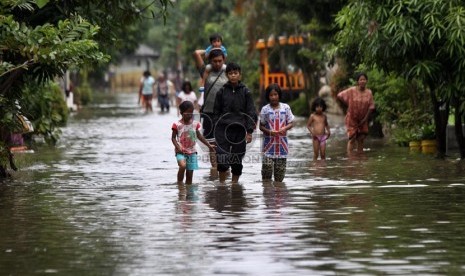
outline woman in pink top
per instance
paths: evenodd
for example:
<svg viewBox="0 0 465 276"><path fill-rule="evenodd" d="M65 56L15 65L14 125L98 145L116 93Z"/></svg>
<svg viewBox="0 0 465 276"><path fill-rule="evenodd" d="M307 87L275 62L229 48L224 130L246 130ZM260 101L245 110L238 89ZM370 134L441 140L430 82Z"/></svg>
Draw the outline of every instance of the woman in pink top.
<svg viewBox="0 0 465 276"><path fill-rule="evenodd" d="M352 152L356 143L358 152L363 152L363 144L368 132L368 121L371 114L374 111L375 107L372 93L370 89L366 88L366 84L368 80L366 73L360 73L356 75L357 85L349 88L339 93L337 97L343 104L347 106L347 113L345 119L345 123L349 140L347 146L347 150L350 154Z"/></svg>

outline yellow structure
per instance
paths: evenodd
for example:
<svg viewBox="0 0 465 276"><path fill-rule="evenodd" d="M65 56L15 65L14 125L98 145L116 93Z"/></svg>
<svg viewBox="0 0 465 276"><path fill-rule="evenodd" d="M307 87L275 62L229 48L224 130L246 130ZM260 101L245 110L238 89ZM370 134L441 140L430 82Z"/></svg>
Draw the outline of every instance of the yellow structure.
<svg viewBox="0 0 465 276"><path fill-rule="evenodd" d="M273 47L278 43L281 45L294 45L303 44L303 36L291 36L287 37L281 36L277 40L273 37L272 37L266 41L263 39L259 39L256 43L255 48L260 51L260 65L261 69L260 76L260 90L264 91L267 86L272 83L277 83L281 88L283 92L299 92L303 90L305 86L305 83L303 73L300 71L296 73L275 72L271 73L269 64L268 59L268 53L269 49Z"/></svg>

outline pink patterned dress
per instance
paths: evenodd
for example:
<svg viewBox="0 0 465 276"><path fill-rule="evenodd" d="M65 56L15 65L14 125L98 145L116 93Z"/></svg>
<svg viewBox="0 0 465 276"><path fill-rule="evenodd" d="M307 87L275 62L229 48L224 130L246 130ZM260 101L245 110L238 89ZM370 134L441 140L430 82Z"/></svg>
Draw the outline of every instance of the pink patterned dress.
<svg viewBox="0 0 465 276"><path fill-rule="evenodd" d="M371 90L366 88L362 92L357 89L357 87L351 87L337 94L337 98L344 102L348 106L347 113L345 119L345 123L347 130L347 134L350 139L359 134L368 134L368 120L362 124L360 122L364 119L366 115L371 109L372 112L375 108L373 97Z"/></svg>
<svg viewBox="0 0 465 276"><path fill-rule="evenodd" d="M197 141L196 131L201 129L201 124L197 121L192 121L188 124L185 124L182 119L172 124L172 130L177 131L177 139L179 143L182 147L184 151L183 154L190 155L196 152L196 139Z"/></svg>

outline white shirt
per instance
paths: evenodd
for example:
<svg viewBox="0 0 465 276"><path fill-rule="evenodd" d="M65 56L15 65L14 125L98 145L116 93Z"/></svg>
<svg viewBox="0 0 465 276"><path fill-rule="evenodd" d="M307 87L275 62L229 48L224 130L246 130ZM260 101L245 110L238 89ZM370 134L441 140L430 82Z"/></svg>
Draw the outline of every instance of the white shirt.
<svg viewBox="0 0 465 276"><path fill-rule="evenodd" d="M177 97L180 99L180 103L181 103L187 100L188 101L192 101L190 102L195 103L197 101L197 97L195 93L192 91L189 93L188 94L183 91L181 91L178 95Z"/></svg>
<svg viewBox="0 0 465 276"><path fill-rule="evenodd" d="M141 80L142 85L143 83L142 94L145 95L149 95L153 94L153 86L155 82L154 78L151 76L147 77L148 78L142 77Z"/></svg>

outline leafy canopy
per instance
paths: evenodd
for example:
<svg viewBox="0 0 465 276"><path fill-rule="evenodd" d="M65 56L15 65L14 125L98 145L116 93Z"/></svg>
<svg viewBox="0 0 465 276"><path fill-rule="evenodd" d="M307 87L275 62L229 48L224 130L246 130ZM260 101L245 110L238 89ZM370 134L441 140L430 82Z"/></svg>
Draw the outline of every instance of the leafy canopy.
<svg viewBox="0 0 465 276"><path fill-rule="evenodd" d="M465 14L465 2L460 0L382 0L353 0L337 14L336 22L341 31L336 35L339 47L339 54L346 57L357 56L353 61L379 67L387 71L395 72L409 79L416 78L426 82L433 87L439 87L444 85L464 88L465 83L461 77L464 73L465 65Z"/></svg>

